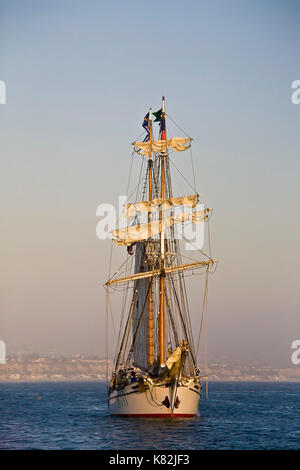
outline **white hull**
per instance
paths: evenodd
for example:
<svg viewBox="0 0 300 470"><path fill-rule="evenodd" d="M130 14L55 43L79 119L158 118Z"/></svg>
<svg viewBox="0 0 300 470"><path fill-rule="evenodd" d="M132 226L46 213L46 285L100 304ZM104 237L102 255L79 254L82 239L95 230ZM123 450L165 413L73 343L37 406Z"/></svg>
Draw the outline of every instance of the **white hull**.
<svg viewBox="0 0 300 470"><path fill-rule="evenodd" d="M192 379L176 385L167 386L164 384L153 384L145 391L139 393L136 382L126 386L123 390L114 390L108 395L110 415L137 417L192 417L197 415L200 397L200 390L199 383L195 384L194 380Z"/></svg>

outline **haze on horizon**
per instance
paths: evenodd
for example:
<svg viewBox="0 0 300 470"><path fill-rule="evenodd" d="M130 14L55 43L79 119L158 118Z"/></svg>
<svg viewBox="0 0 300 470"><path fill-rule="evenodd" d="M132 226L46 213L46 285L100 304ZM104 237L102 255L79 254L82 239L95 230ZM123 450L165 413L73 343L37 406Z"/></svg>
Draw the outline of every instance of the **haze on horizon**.
<svg viewBox="0 0 300 470"><path fill-rule="evenodd" d="M0 339L5 341L8 354L20 351L31 352L79 353L103 356L105 352L105 293L102 287L107 278L109 242L96 239L96 208L101 202L116 203L118 195L125 194L131 159L130 142L142 132L141 123L149 106L159 109L162 94L166 96L168 114L194 137L193 153L198 190L207 206L215 208L211 225L215 256L220 260L217 272L210 280L208 303L208 360L283 367L291 365L291 342L300 338L299 299L299 149L300 105L291 104L291 82L299 78L300 3L296 1L173 1L145 3L141 2L56 1L48 2L1 0L0 5L0 79L6 81L7 105L0 105L1 148L1 218L0 253L2 262L0 300ZM190 289L190 305L194 324L198 326L200 309L197 282L193 278Z"/></svg>

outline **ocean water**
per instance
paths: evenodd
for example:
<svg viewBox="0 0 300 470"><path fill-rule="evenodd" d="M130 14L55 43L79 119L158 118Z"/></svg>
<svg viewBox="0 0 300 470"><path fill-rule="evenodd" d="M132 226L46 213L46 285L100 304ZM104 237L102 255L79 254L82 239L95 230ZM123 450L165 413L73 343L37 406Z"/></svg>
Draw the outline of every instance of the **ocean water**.
<svg viewBox="0 0 300 470"><path fill-rule="evenodd" d="M199 410L199 417L191 419L137 419L109 417L106 401L105 384L95 382L67 382L55 383L0 383L0 449L7 449L144 449L163 450L222 449L300 449L300 384L294 383L210 383L208 399L203 392Z"/></svg>

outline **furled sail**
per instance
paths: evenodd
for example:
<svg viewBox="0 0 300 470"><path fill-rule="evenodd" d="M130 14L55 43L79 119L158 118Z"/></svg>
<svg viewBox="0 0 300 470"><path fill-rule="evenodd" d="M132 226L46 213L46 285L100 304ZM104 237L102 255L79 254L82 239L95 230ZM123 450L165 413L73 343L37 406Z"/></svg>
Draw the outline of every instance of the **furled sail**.
<svg viewBox="0 0 300 470"><path fill-rule="evenodd" d="M164 200L160 198L157 198L150 201L143 201L136 203L129 203L125 205L124 216L128 218L132 217L136 212L147 213L159 210L161 207L163 210L167 210L175 206L183 205L187 207L194 208L198 202L199 196L197 195L188 195L190 196L175 197Z"/></svg>
<svg viewBox="0 0 300 470"><path fill-rule="evenodd" d="M208 218L208 214L211 209L207 208L201 211L197 211L190 213L183 212L164 219L160 220L153 221L148 223L131 226L115 230L112 233L115 238L114 240L117 245L129 245L135 242L145 240L159 234L164 231L169 227L175 224L190 221L195 224L203 222Z"/></svg>
<svg viewBox="0 0 300 470"><path fill-rule="evenodd" d="M179 345L175 351L172 351L172 348L170 348L168 358L166 362L166 365L169 370L169 374L170 378L178 376L178 373L186 355L189 350L189 346L187 342L188 341L183 340L180 345Z"/></svg>
<svg viewBox="0 0 300 470"><path fill-rule="evenodd" d="M149 155L152 151L157 153L166 152L167 149L171 148L175 151L183 151L188 149L191 145L192 138L187 138L175 137L168 140L159 140L146 142L142 142L136 141L131 144L136 147L137 147L143 151L139 151L139 154L144 155Z"/></svg>

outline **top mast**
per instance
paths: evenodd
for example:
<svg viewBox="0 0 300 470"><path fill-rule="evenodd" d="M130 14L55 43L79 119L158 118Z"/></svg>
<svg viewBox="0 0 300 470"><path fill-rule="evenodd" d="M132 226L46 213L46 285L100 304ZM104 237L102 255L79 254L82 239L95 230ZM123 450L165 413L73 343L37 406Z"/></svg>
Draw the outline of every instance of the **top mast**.
<svg viewBox="0 0 300 470"><path fill-rule="evenodd" d="M159 343L160 365L163 366L165 365L165 301L165 249L164 234L164 230L162 230L160 236L161 265L160 284L160 291L159 314ZM161 198L163 202L165 198L165 161L166 153L161 153ZM165 99L163 96L162 101L161 128L161 140L166 140L165 108ZM160 217L161 223L163 228L164 214L163 203L161 207Z"/></svg>

